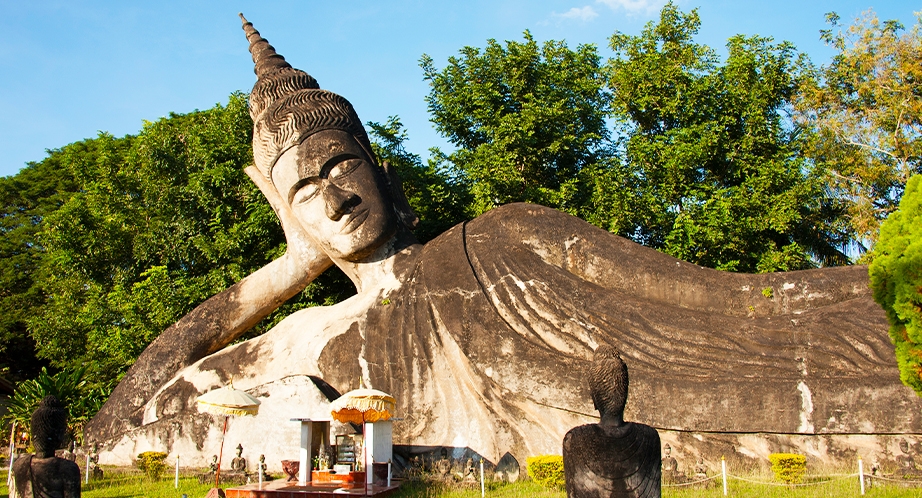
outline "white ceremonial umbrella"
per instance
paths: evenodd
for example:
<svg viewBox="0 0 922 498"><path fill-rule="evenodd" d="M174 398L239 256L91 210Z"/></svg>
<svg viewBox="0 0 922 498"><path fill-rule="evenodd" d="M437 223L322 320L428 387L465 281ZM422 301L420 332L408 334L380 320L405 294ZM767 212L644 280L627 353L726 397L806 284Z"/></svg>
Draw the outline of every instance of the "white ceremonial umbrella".
<svg viewBox="0 0 922 498"><path fill-rule="evenodd" d="M258 411L261 402L246 392L233 388L232 381L229 385L207 392L196 399L199 411L225 416L218 463L216 471L215 488L218 488L224 440L226 433L228 417L232 415L255 415Z"/></svg>

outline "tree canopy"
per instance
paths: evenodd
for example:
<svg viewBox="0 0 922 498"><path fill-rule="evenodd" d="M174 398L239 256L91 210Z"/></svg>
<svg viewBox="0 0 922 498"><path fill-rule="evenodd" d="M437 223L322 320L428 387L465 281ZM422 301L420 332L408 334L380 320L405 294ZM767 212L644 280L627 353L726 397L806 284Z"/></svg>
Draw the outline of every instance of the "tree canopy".
<svg viewBox="0 0 922 498"><path fill-rule="evenodd" d="M0 315L0 374L17 381L35 377L45 362L36 357L34 338L28 332L28 321L45 302L41 279L36 275L45 253L37 238L45 216L57 210L77 189L76 182L64 164L64 157L92 153L95 141L86 141L67 146L60 150L49 151L49 156L41 162L31 163L14 176L0 178L0 200L2 207L0 214Z"/></svg>
<svg viewBox="0 0 922 498"><path fill-rule="evenodd" d="M822 38L838 52L830 64L818 70L816 79L801 92L798 105L798 122L817 130L805 155L817 162L826 172L826 182L834 194L847 205L848 212L847 223L850 240L863 252L873 247L883 219L896 208L901 198L905 184L912 175L922 173L922 36L922 13L908 32L898 21L880 21L872 11L867 11L846 28L839 24L840 17L834 13L826 15L832 29L822 31Z"/></svg>
<svg viewBox="0 0 922 498"><path fill-rule="evenodd" d="M233 95L227 105L149 122L136 137L115 138L105 133L90 141L92 152L64 151L60 163L73 177L79 188L59 208L45 216L38 239L45 250L39 271L46 302L29 321L29 328L38 345L38 354L57 368L75 368L89 364L88 377L107 390L153 338L200 302L257 269L283 250L283 237L272 210L242 171L251 160L250 140L251 128L243 95Z"/></svg>
<svg viewBox="0 0 922 498"><path fill-rule="evenodd" d="M600 60L594 45L582 45L572 51L563 42L549 41L540 46L527 30L522 42L508 41L503 45L491 39L484 50L467 46L440 71L432 59L424 54L420 63L431 90L426 99L434 126L458 149L450 154L436 153L453 173L466 181L472 197L469 214L476 216L496 206L517 201L534 202L577 214L581 204L580 172L606 156L605 146L609 133L605 123L609 97L603 87Z"/></svg>
<svg viewBox="0 0 922 498"><path fill-rule="evenodd" d="M638 37L617 33L609 41L615 54L606 67L614 97L613 110L623 128L632 220L624 229L638 241L693 263L725 270L759 272L802 269L821 264L845 264L844 242L836 226L839 213L832 199L826 198L820 176L814 174L802 153L806 131L791 125L786 115L800 86L809 78L805 59L787 42L775 44L771 38L736 36L727 41L728 57L721 65L715 51L692 40L701 23L695 10L685 15L670 3L663 8L658 23L649 23Z"/></svg>
<svg viewBox="0 0 922 498"><path fill-rule="evenodd" d="M799 88L811 77L806 59L788 43L773 43L771 38L737 36L728 41L728 58L722 64L713 49L693 42L701 23L695 10L687 14L668 3L657 22L650 22L638 36L617 33L609 40L615 56L603 65L594 45L582 45L571 51L563 42L537 43L527 31L522 42L489 40L485 49L466 47L440 71L426 55L420 63L431 87L427 100L435 127L459 149L441 157L453 173L466 181L473 197L472 216L497 205L517 201L540 203L578 215L599 226L694 263L726 270L757 272L802 269L819 265L846 264L846 240L840 226L843 207L825 192L823 181L802 153L809 131L793 125L788 116Z"/></svg>

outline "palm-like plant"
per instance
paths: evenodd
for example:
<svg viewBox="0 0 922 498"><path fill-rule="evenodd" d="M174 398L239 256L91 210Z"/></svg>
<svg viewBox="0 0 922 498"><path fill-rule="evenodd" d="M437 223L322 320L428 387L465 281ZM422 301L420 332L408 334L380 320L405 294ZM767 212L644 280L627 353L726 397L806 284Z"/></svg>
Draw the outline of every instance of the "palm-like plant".
<svg viewBox="0 0 922 498"><path fill-rule="evenodd" d="M28 427L30 423L31 415L45 396L54 395L67 407L69 414L69 425L75 436L81 435L83 424L95 414L101 404L101 398L94 393L86 393L85 388L87 384L83 377L87 369L86 366L73 370L66 369L52 375L44 367L36 378L21 382L16 388L14 395L10 400L9 411L3 418L9 421L15 421L19 426Z"/></svg>

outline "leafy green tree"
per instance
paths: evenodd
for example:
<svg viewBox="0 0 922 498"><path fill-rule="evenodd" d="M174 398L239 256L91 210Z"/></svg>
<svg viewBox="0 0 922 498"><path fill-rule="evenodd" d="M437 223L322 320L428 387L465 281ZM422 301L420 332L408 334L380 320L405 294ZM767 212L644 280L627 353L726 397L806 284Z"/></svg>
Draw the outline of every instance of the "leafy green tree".
<svg viewBox="0 0 922 498"><path fill-rule="evenodd" d="M693 41L701 22L695 9L686 14L671 3L662 8L659 21L649 23L638 37L616 32L609 42L615 54L606 67L613 94L613 111L622 128L626 167L609 181L608 191L621 192L621 199L607 208L622 211L621 230L636 240L690 262L724 270L758 272L803 269L819 264L843 264L848 261L843 251L845 242L839 223L840 208L824 194L823 184L800 153L804 144L804 131L790 125L787 115L798 89L809 76L805 59L788 43L774 44L770 38L736 36L727 41L729 55L722 66L714 50Z"/></svg>
<svg viewBox="0 0 922 498"><path fill-rule="evenodd" d="M491 39L484 50L465 46L457 57L450 57L445 68L438 70L429 56L422 56L421 66L431 89L426 99L435 127L458 149L448 155L434 149L437 163L470 187L472 197L469 215L475 216L501 204L518 201L539 203L576 214L585 202L588 190L580 182L580 172L606 158L609 133L605 122L609 99L600 70L600 59L594 45L582 45L571 51L563 42L549 41L540 46L527 30L522 41L507 41L505 46Z"/></svg>
<svg viewBox="0 0 922 498"><path fill-rule="evenodd" d="M28 331L27 323L44 302L44 294L35 276L44 252L36 237L45 216L60 207L77 188L71 173L61 164L64 154L85 154L92 150L94 142L87 141L49 152L49 156L42 161L29 164L16 175L0 179L0 272L0 373L15 382L35 377L44 363L36 357L35 344Z"/></svg>
<svg viewBox="0 0 922 498"><path fill-rule="evenodd" d="M143 350L160 332L204 300L252 272L284 252L284 238L274 212L242 170L251 160L251 125L244 95L234 94L226 105L147 123L138 136L117 139L102 133L94 142L94 154L62 156L62 163L75 177L80 190L46 218L39 239L46 250L39 273L48 302L28 323L41 355L58 368L76 368L87 363L90 386L107 392ZM295 309L314 303L337 299L344 286L327 285L335 276L320 280L253 329L248 337L257 335Z"/></svg>
<svg viewBox="0 0 922 498"><path fill-rule="evenodd" d="M895 347L896 357L903 383L913 388L918 394L922 395L922 175L915 175L907 182L904 194L897 209L882 223L879 239L874 248L873 259L868 269L874 298L885 310L891 326L889 332Z"/></svg>
<svg viewBox="0 0 922 498"><path fill-rule="evenodd" d="M806 154L828 170L827 184L848 207L850 234L862 252L872 247L879 232L880 222L896 208L909 177L922 172L922 93L918 88L922 79L922 16L908 32L896 21L881 22L872 11L867 11L846 28L841 27L836 13L826 14L832 29L823 31L822 38L838 51L831 64L820 69L817 82L806 87L798 104L798 121L819 130Z"/></svg>
<svg viewBox="0 0 922 498"><path fill-rule="evenodd" d="M466 185L453 178L446 172L439 169L435 160L424 166L419 156L406 151L403 144L409 137L398 117L390 116L386 123L368 122L373 149L380 162L387 162L395 168L402 181L402 186L411 207L420 219L414 234L423 242L430 240L456 224L466 220L470 197Z"/></svg>

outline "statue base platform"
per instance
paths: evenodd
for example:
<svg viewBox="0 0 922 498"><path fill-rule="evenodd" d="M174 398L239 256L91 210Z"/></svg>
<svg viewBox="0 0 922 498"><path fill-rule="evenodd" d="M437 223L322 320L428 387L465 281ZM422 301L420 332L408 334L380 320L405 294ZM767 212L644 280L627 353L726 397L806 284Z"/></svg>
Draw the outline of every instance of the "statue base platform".
<svg viewBox="0 0 922 498"><path fill-rule="evenodd" d="M293 482L274 481L261 484L251 484L244 486L225 489L226 498L340 498L344 496L366 496L378 498L384 498L396 492L400 488L400 483L392 482L392 486L368 484L367 489L362 484L350 485L345 487L335 484L308 483L307 485L299 485Z"/></svg>

